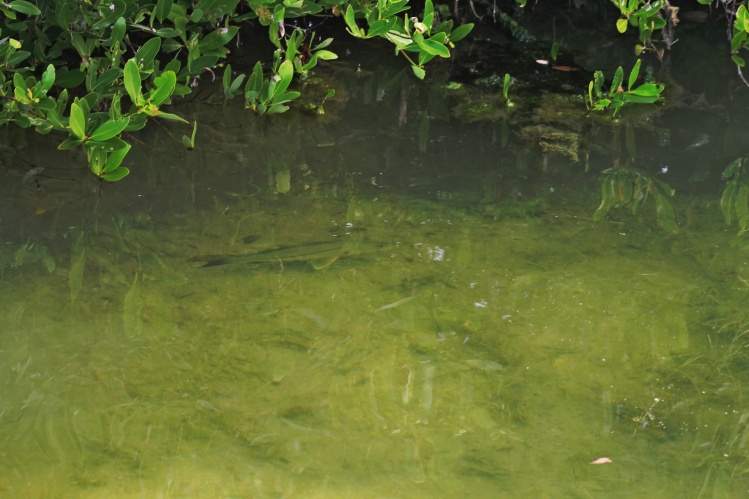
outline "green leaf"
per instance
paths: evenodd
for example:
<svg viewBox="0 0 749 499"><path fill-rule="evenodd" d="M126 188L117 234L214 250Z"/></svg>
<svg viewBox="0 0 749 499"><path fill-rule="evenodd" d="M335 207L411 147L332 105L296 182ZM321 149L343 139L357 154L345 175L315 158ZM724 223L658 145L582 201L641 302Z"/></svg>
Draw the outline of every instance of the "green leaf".
<svg viewBox="0 0 749 499"><path fill-rule="evenodd" d="M503 96L505 100L508 100L508 95L512 80L511 76L508 72L504 75L503 82Z"/></svg>
<svg viewBox="0 0 749 499"><path fill-rule="evenodd" d="M609 95L612 95L618 92L623 82L623 70L621 66L619 66L616 71L610 88Z"/></svg>
<svg viewBox="0 0 749 499"><path fill-rule="evenodd" d="M141 78L138 66L134 59L129 59L126 63L124 69L124 82L125 88L133 104L138 105L142 105L143 97L142 99Z"/></svg>
<svg viewBox="0 0 749 499"><path fill-rule="evenodd" d="M379 37L385 36L386 33L394 28L398 20L395 18L391 18L387 19L380 19L373 22L370 26L368 32L368 36L370 37L381 36Z"/></svg>
<svg viewBox="0 0 749 499"><path fill-rule="evenodd" d="M618 32L622 34L626 32L628 25L628 20L625 18L621 18L616 21L616 27L618 31Z"/></svg>
<svg viewBox="0 0 749 499"><path fill-rule="evenodd" d="M126 29L126 22L124 17L119 17L112 26L111 33L110 48L113 48L119 45L119 43L123 40Z"/></svg>
<svg viewBox="0 0 749 499"><path fill-rule="evenodd" d="M344 19L347 25L347 28L350 34L356 37L364 39L365 35L361 28L358 27L355 20L355 12L351 4L349 4L344 15Z"/></svg>
<svg viewBox="0 0 749 499"><path fill-rule="evenodd" d="M52 124L55 129L64 131L65 127L55 107L47 111L47 117L48 121Z"/></svg>
<svg viewBox="0 0 749 499"><path fill-rule="evenodd" d="M55 77L55 67L50 63L45 71L42 75L41 80L41 85L40 89L45 93L51 88L54 83Z"/></svg>
<svg viewBox="0 0 749 499"><path fill-rule="evenodd" d="M434 18L434 9L432 0L426 0L424 9L423 20L423 24L427 26L428 31L431 30Z"/></svg>
<svg viewBox="0 0 749 499"><path fill-rule="evenodd" d="M745 60L740 56L735 54L730 56L732 60L736 65L740 67L744 67L745 65Z"/></svg>
<svg viewBox="0 0 749 499"><path fill-rule="evenodd" d="M418 66L422 67L432 60L435 56L426 52L427 51L421 51L420 49L418 57Z"/></svg>
<svg viewBox="0 0 749 499"><path fill-rule="evenodd" d="M153 116L158 118L169 119L167 120L178 121L184 123L189 123L189 122L180 116L175 114L157 111L156 113L150 114Z"/></svg>
<svg viewBox="0 0 749 499"><path fill-rule="evenodd" d="M304 38L304 34L300 28L295 28L291 36L286 42L285 58L288 60L293 60L298 53L298 49Z"/></svg>
<svg viewBox="0 0 749 499"><path fill-rule="evenodd" d="M110 68L103 73L97 78L96 82L91 90L95 92L109 92L114 83L122 76L122 69L118 68Z"/></svg>
<svg viewBox="0 0 749 499"><path fill-rule="evenodd" d="M414 65L411 66L411 67L414 74L418 79L423 80L426 74L424 69L418 66Z"/></svg>
<svg viewBox="0 0 749 499"><path fill-rule="evenodd" d="M639 59L638 59L630 73L628 81L628 90L631 90L638 77L641 64L641 60Z"/></svg>
<svg viewBox="0 0 749 499"><path fill-rule="evenodd" d="M130 144L124 145L126 146L111 152L107 155L107 159L103 171L106 173L113 172L118 169L120 165L131 148Z"/></svg>
<svg viewBox="0 0 749 499"><path fill-rule="evenodd" d="M459 41L469 34L474 27L474 23L469 23L460 26L454 29L449 35L449 40L454 43Z"/></svg>
<svg viewBox="0 0 749 499"><path fill-rule="evenodd" d="M259 93L262 87L263 79L263 75L262 64L258 61L255 65L245 88L245 92L250 92Z"/></svg>
<svg viewBox="0 0 749 499"><path fill-rule="evenodd" d="M176 86L176 76L174 72L170 71L165 71L158 77L154 81L156 88L150 92L150 95L148 101L155 106L159 106L171 96Z"/></svg>
<svg viewBox="0 0 749 499"><path fill-rule="evenodd" d="M173 1L171 0L157 0L157 2L153 12L153 14L157 20L161 23L166 19L170 12L172 7Z"/></svg>
<svg viewBox="0 0 749 499"><path fill-rule="evenodd" d="M220 28L213 31L204 37L202 39L199 43L199 48L203 53L207 53L223 47L231 41L238 32L238 27L233 26L228 28Z"/></svg>
<svg viewBox="0 0 749 499"><path fill-rule="evenodd" d="M145 114L140 113L135 115L130 116L130 120L129 124L124 131L128 132L132 131L136 131L144 128L147 123L148 119Z"/></svg>
<svg viewBox="0 0 749 499"><path fill-rule="evenodd" d="M632 93L624 93L617 96L622 99L621 100L622 103L647 104L651 104L657 102L659 98L657 95L653 96L649 95L639 95Z"/></svg>
<svg viewBox="0 0 749 499"><path fill-rule="evenodd" d="M738 51L744 44L746 40L748 35L746 31L737 31L733 36L731 40L731 47L732 51Z"/></svg>
<svg viewBox="0 0 749 499"><path fill-rule="evenodd" d="M82 144L82 140L75 137L69 137L58 146L58 150L70 150Z"/></svg>
<svg viewBox="0 0 749 499"><path fill-rule="evenodd" d="M630 91L631 94L640 96L649 97L653 97L657 98L663 90L664 86L650 83L646 83Z"/></svg>
<svg viewBox="0 0 749 499"><path fill-rule="evenodd" d="M63 30L67 31L71 29L72 20L76 14L75 9L77 9L77 6L71 2L63 2L56 10L56 17L57 23Z"/></svg>
<svg viewBox="0 0 749 499"><path fill-rule="evenodd" d="M144 43L136 53L134 57L135 61L139 67L146 71L149 71L153 69L153 62L161 47L161 38L155 37Z"/></svg>
<svg viewBox="0 0 749 499"><path fill-rule="evenodd" d="M328 38L319 43L314 47L313 51L316 51L327 47L333 42L333 38Z"/></svg>
<svg viewBox="0 0 749 499"><path fill-rule="evenodd" d="M99 2L99 8L100 16L95 18L95 22L91 25L91 29L95 32L105 29L112 25L121 17L126 13L127 6L124 0L108 0L105 2ZM99 42L93 38L88 38L90 40L98 45Z"/></svg>
<svg viewBox="0 0 749 499"><path fill-rule="evenodd" d="M112 171L99 176L100 178L108 182L114 182L120 180L129 174L130 170L125 167L120 167Z"/></svg>
<svg viewBox="0 0 749 499"><path fill-rule="evenodd" d="M69 70L63 66L58 72L56 79L57 86L64 88L75 88L82 84L86 77L86 73L76 69Z"/></svg>
<svg viewBox="0 0 749 499"><path fill-rule="evenodd" d="M231 84L229 88L229 91L233 94L237 92L239 88L242 84L243 83L246 76L245 74L239 74L234 80Z"/></svg>
<svg viewBox="0 0 749 499"><path fill-rule="evenodd" d="M86 138L85 132L86 126L86 116L84 111L78 103L73 103L71 106L69 125L72 132L78 139L83 140Z"/></svg>
<svg viewBox="0 0 749 499"><path fill-rule="evenodd" d="M399 32L394 29L385 33L385 37L398 47L398 49L403 49L414 44L414 40L411 37L404 33Z"/></svg>
<svg viewBox="0 0 749 499"><path fill-rule="evenodd" d="M222 85L224 89L229 89L231 85L232 77L232 71L231 64L227 64L225 68L225 69L222 80Z"/></svg>
<svg viewBox="0 0 749 499"><path fill-rule="evenodd" d="M392 17L399 13L409 9L407 0L392 0L385 3L387 4L386 8L382 9L380 14L381 18L385 18Z"/></svg>
<svg viewBox="0 0 749 499"><path fill-rule="evenodd" d="M266 112L269 114L278 114L286 111L290 108L287 108L289 107L282 104L275 104L268 108ZM261 109L259 105L258 109ZM259 112L262 114L262 111Z"/></svg>
<svg viewBox="0 0 749 499"><path fill-rule="evenodd" d="M27 51L18 51L11 54L7 57L6 56L5 65L12 68L16 66L28 58L32 54Z"/></svg>
<svg viewBox="0 0 749 499"><path fill-rule="evenodd" d="M442 44L429 39L424 39L420 33L414 31L412 37L417 46L422 50L431 55L438 56L445 58L449 58L451 56L448 48Z"/></svg>
<svg viewBox="0 0 749 499"><path fill-rule="evenodd" d="M14 0L5 5L11 9L18 12L28 15L40 15L41 11L33 4L27 1L23 0Z"/></svg>
<svg viewBox="0 0 749 499"><path fill-rule="evenodd" d="M286 60L279 66L278 71L278 75L280 78L273 92L273 97L280 96L284 93L290 84L293 77L294 72L293 65L290 61Z"/></svg>
<svg viewBox="0 0 749 499"><path fill-rule="evenodd" d="M22 74L20 73L13 73L13 84L15 88L23 94L27 92L28 88Z"/></svg>
<svg viewBox="0 0 749 499"><path fill-rule="evenodd" d="M129 123L129 117L125 117L118 120L111 120L107 121L101 125L91 134L90 139L92 141L104 141L119 135Z"/></svg>
<svg viewBox="0 0 749 499"><path fill-rule="evenodd" d="M56 104L55 100L49 97L43 97L34 105L35 110L40 110L47 111L56 109Z"/></svg>
<svg viewBox="0 0 749 499"><path fill-rule="evenodd" d="M313 55L318 56L320 59L325 60L334 60L338 58L337 54L327 50L319 50L313 53Z"/></svg>
<svg viewBox="0 0 749 499"><path fill-rule="evenodd" d="M205 55L193 60L188 60L188 67L191 74L196 74L200 72L206 68L212 68L216 65L218 61L218 57L214 55Z"/></svg>
<svg viewBox="0 0 749 499"><path fill-rule="evenodd" d="M103 141L95 141L91 140L86 143L91 161L97 162L93 160L99 160L100 166L103 167L106 159L106 155L113 151L119 150L128 147L128 143L118 137L113 137Z"/></svg>
<svg viewBox="0 0 749 499"><path fill-rule="evenodd" d="M184 135L182 137L182 141L186 148L190 151L194 150L195 144L195 139L197 131L197 121L195 121L191 137Z"/></svg>
<svg viewBox="0 0 749 499"><path fill-rule="evenodd" d="M164 38L174 38L179 36L182 34L181 30L170 28L161 28L156 31L157 36ZM173 41L177 48L173 50L173 45L163 45L163 51L168 52L173 51L181 47L177 41Z"/></svg>
<svg viewBox="0 0 749 499"><path fill-rule="evenodd" d="M668 22L664 19L660 17L652 17L650 19L652 23L650 27L650 29L655 30L659 30L665 27L667 23Z"/></svg>

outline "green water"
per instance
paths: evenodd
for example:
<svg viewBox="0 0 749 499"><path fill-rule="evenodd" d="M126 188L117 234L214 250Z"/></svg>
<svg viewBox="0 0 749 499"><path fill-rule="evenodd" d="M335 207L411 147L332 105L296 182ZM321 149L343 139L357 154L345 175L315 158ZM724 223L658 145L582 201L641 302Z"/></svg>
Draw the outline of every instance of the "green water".
<svg viewBox="0 0 749 499"><path fill-rule="evenodd" d="M130 158L133 174L118 185L96 186L66 157L24 135L29 147L9 152L2 183L2 270L0 284L0 496L25 498L234 497L345 498L502 497L736 497L749 492L749 410L744 395L749 378L746 302L749 286L745 240L724 223L719 205L721 182L689 183L687 174L669 180L680 190L674 202L680 229L674 236L658 228L652 200L633 216L623 209L596 223L591 217L600 200L596 176L563 156L545 154L520 142L501 143L502 123L435 122L424 150L417 118L399 126L396 110L358 97L353 93L340 121L283 116L261 121L236 109L196 104L178 110L199 119L204 145L188 154L158 126L145 131ZM273 252L321 243L332 249L367 246L375 251L345 251L321 265L282 253L276 260L201 268L194 256ZM646 157L705 158L712 153L656 146L656 136L642 133L638 145ZM29 164L49 165L38 184L23 176ZM697 135L697 121L674 132L674 142ZM709 167L719 173L726 164L717 160ZM611 463L589 464L606 456Z"/></svg>

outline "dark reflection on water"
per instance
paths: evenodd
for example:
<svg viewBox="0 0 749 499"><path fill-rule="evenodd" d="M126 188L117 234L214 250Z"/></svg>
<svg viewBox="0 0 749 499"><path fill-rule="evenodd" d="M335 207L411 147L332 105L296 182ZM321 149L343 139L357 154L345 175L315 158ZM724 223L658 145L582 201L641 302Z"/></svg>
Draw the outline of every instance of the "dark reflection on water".
<svg viewBox="0 0 749 499"><path fill-rule="evenodd" d="M3 396L0 400L0 490L9 497L419 497L642 496L656 492L662 497L731 496L747 491L745 298L749 281L743 240L722 220L720 171L746 147L740 134L746 89L705 108L675 60L672 74L685 89L684 105L666 109L635 126L634 164L678 188L674 206L681 231L671 236L658 228L652 199L633 215L624 207L598 223L591 220L601 195L596 173L630 156L624 125L608 127L565 108L564 120L535 112L537 102L518 92L514 114L492 121L462 122L450 116L459 98L399 76L400 67L356 71L338 65L323 73L339 90L323 117L290 114L260 119L235 107L195 101L176 110L200 123L197 150L186 153L175 139L187 130L150 126L128 158L133 175L114 186L89 181L78 155L62 156L40 138L7 129L0 204ZM578 162L566 152L542 151L526 126L558 126L579 135ZM200 268L193 256L251 253L268 260ZM588 464L605 456L611 464Z"/></svg>

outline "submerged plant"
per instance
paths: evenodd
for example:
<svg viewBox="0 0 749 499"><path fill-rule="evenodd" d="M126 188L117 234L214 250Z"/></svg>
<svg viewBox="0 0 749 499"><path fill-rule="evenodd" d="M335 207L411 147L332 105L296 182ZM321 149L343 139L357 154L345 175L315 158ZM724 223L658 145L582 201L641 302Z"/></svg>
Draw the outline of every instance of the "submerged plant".
<svg viewBox="0 0 749 499"><path fill-rule="evenodd" d="M735 218L737 220L739 228L739 234L743 233L749 226L749 158L738 158L726 167L721 177L727 181L721 198L720 205L725 218L726 224L730 225Z"/></svg>
<svg viewBox="0 0 749 499"><path fill-rule="evenodd" d="M646 202L649 196L655 197L657 224L669 233L676 233L678 229L675 218L675 214L669 198L674 196L675 190L664 182L654 177L650 174L633 167L621 166L616 166L602 172L601 183L602 201L593 216L594 221L601 220L614 208L630 206L634 216L640 206Z"/></svg>

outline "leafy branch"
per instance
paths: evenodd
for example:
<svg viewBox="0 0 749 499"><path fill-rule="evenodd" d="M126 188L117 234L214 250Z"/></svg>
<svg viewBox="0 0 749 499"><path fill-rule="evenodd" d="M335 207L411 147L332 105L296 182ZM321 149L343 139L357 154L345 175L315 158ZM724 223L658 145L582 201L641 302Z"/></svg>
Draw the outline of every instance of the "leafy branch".
<svg viewBox="0 0 749 499"><path fill-rule="evenodd" d="M665 86L652 83L646 83L636 86L642 60L638 59L630 73L627 84L627 91L622 88L624 73L621 66L617 68L608 92L604 91L604 77L602 71L595 71L593 80L589 84L588 93L585 98L589 110L599 111L612 108L615 116L623 106L628 103L649 104L657 102Z"/></svg>

